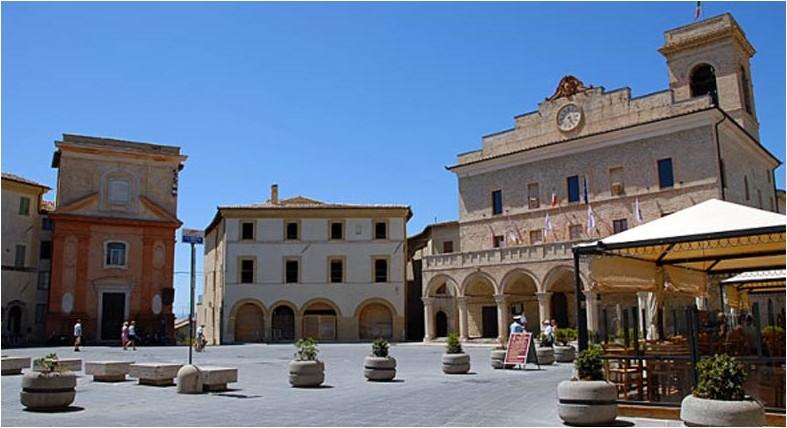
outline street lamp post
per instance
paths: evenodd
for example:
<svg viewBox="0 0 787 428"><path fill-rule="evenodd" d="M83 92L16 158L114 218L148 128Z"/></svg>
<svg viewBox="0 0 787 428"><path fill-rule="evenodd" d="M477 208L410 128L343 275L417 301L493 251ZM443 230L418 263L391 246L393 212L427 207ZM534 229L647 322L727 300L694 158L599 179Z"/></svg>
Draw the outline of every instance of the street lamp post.
<svg viewBox="0 0 787 428"><path fill-rule="evenodd" d="M189 349L188 358L188 364L192 365L192 351L194 336L194 304L196 281L196 244L203 244L204 236L204 232L200 230L188 229L182 229L182 242L189 243L191 248L190 285L189 318L189 337L190 339L187 344Z"/></svg>

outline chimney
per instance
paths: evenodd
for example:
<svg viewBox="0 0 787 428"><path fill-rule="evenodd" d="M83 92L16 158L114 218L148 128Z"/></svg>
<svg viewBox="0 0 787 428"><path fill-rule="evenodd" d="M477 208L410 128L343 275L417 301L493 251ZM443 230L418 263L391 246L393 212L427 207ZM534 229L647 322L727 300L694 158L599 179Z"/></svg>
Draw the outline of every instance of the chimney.
<svg viewBox="0 0 787 428"><path fill-rule="evenodd" d="M271 191L270 202L273 204L277 204L279 203L278 192L278 185L276 184L272 184L271 187Z"/></svg>

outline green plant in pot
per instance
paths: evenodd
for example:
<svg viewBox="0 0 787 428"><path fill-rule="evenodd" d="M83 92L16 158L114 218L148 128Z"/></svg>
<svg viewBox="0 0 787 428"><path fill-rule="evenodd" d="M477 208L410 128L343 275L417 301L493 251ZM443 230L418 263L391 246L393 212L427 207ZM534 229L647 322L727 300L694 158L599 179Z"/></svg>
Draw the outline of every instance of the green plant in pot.
<svg viewBox="0 0 787 428"><path fill-rule="evenodd" d="M470 356L464 353L458 336L455 332L448 335L446 345L446 351L442 358L442 369L445 374L466 374L470 369Z"/></svg>
<svg viewBox="0 0 787 428"><path fill-rule="evenodd" d="M324 381L324 363L318 360L319 349L315 340L309 337L300 339L295 343L296 350L294 357L288 364L289 374L289 382L294 387L315 387L321 385Z"/></svg>
<svg viewBox="0 0 787 428"><path fill-rule="evenodd" d="M555 330L555 336L556 344L554 348L555 359L559 362L570 362L574 361L575 355L575 348L569 343L577 339L577 333L575 329L571 328L559 328Z"/></svg>
<svg viewBox="0 0 787 428"><path fill-rule="evenodd" d="M367 380L372 381L388 381L393 380L396 374L396 360L389 355L389 342L383 338L377 338L372 343L372 353L364 358L364 374Z"/></svg>
<svg viewBox="0 0 787 428"><path fill-rule="evenodd" d="M681 418L687 426L763 426L765 422L765 414L764 409L760 403L747 397L743 388L747 374L744 367L733 357L725 355L715 355L714 357L704 358L698 362L696 366L698 381L693 393L685 397L681 404Z"/></svg>
<svg viewBox="0 0 787 428"><path fill-rule="evenodd" d="M76 375L62 366L56 354L52 353L38 359L33 362L40 367L40 371L26 372L22 379L22 390L20 394L20 402L27 408L31 410L40 410L51 411L67 409L74 400L76 395Z"/></svg>
<svg viewBox="0 0 787 428"><path fill-rule="evenodd" d="M615 421L617 414L617 389L615 385L606 382L604 372L603 352L600 347L594 345L580 352L576 358L575 363L576 376L570 380L561 382L558 386L558 412L561 419L568 424L575 425L610 425Z"/></svg>

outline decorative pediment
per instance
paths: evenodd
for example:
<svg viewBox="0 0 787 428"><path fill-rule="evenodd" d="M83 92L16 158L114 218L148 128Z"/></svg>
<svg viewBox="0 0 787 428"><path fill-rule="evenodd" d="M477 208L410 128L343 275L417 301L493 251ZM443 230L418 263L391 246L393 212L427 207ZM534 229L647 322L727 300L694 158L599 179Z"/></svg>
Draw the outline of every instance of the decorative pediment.
<svg viewBox="0 0 787 428"><path fill-rule="evenodd" d="M592 85L586 87L579 79L571 75L565 75L560 81L553 95L545 100L552 101L562 97L566 97L574 95L578 93L586 91L593 88Z"/></svg>

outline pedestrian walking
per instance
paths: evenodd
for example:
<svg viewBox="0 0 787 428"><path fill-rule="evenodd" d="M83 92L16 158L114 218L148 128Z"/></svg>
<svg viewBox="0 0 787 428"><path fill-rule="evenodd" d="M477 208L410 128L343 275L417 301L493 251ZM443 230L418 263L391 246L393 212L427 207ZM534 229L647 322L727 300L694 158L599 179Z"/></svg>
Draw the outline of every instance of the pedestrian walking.
<svg viewBox="0 0 787 428"><path fill-rule="evenodd" d="M135 322L136 321L132 320L128 327L128 343L132 348L135 352L136 348L136 343L137 339L136 332Z"/></svg>
<svg viewBox="0 0 787 428"><path fill-rule="evenodd" d="M123 350L127 350L127 349L129 338L128 332L129 328L129 323L126 321L124 321L121 331L121 341L123 349Z"/></svg>
<svg viewBox="0 0 787 428"><path fill-rule="evenodd" d="M74 326L73 332L74 338L74 351L79 353L81 344L82 338L82 328L81 319L78 319L75 325Z"/></svg>

